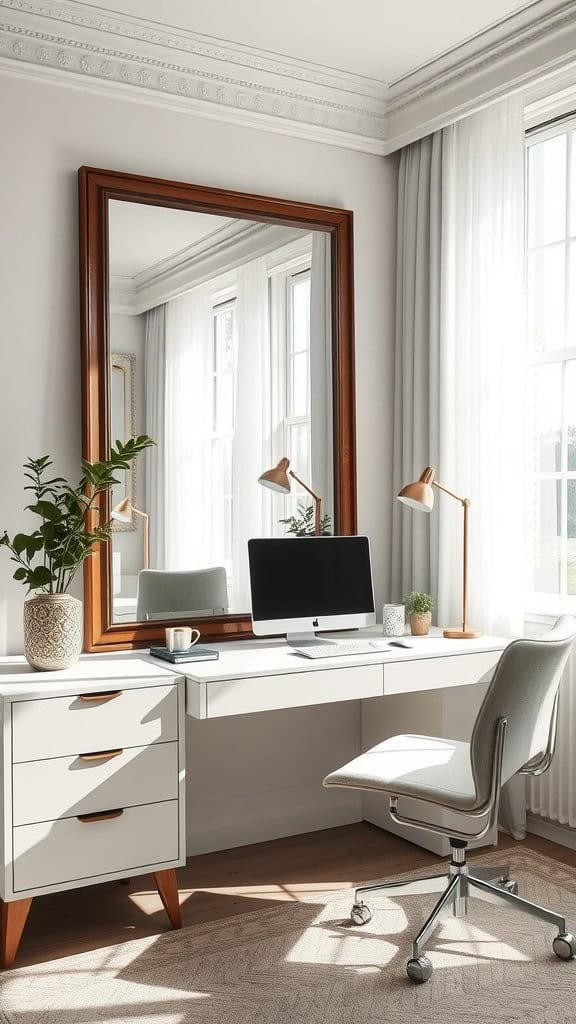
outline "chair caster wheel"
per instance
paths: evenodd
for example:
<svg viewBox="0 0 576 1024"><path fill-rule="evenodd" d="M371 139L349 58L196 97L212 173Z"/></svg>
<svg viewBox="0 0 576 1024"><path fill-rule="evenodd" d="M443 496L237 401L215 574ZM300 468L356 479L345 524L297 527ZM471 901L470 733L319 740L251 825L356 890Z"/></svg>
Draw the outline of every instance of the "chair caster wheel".
<svg viewBox="0 0 576 1024"><path fill-rule="evenodd" d="M417 958L412 958L407 961L406 968L407 975L411 981L417 984L421 984L427 981L431 978L433 971L433 964L426 955L422 955Z"/></svg>
<svg viewBox="0 0 576 1024"><path fill-rule="evenodd" d="M518 884L515 880L509 879L502 879L498 881L498 886L508 892L514 895L518 895Z"/></svg>
<svg viewBox="0 0 576 1024"><path fill-rule="evenodd" d="M358 903L353 905L351 912L351 920L356 925L363 925L368 923L373 918L372 910L366 903Z"/></svg>
<svg viewBox="0 0 576 1024"><path fill-rule="evenodd" d="M553 939L553 951L558 958L565 960L572 960L576 955L576 937L570 933L561 933Z"/></svg>

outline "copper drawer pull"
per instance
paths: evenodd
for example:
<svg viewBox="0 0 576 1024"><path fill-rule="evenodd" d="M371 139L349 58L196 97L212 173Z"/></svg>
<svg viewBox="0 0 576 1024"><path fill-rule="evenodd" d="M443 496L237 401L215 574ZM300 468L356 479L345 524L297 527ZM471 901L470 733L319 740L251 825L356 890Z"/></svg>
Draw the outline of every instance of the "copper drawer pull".
<svg viewBox="0 0 576 1024"><path fill-rule="evenodd" d="M96 762L104 760L108 760L119 756L123 753L123 749L112 749L99 752L94 752L79 754L78 757L81 761L88 762Z"/></svg>
<svg viewBox="0 0 576 1024"><path fill-rule="evenodd" d="M88 703L109 701L118 697L123 693L120 689L115 691L107 691L98 693L84 694L80 695L80 699L84 702Z"/></svg>
<svg viewBox="0 0 576 1024"><path fill-rule="evenodd" d="M92 823L117 818L123 815L123 809L114 809L112 810L77 816L78 820L83 823Z"/></svg>

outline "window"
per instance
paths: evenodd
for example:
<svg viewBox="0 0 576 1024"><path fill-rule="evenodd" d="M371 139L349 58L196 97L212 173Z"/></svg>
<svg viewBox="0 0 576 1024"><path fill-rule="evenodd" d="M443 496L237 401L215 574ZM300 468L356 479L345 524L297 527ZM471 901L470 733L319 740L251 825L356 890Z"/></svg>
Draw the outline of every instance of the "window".
<svg viewBox="0 0 576 1024"><path fill-rule="evenodd" d="M527 360L528 474L527 519L529 611L554 612L572 605L576 607L576 120L532 135L527 144Z"/></svg>
<svg viewBox="0 0 576 1024"><path fill-rule="evenodd" d="M233 492L232 450L235 418L235 353L237 330L237 305L235 297L214 305L212 311L211 350L211 466L212 493L211 498L212 522L212 552L219 552L230 576L232 569Z"/></svg>
<svg viewBox="0 0 576 1024"><path fill-rule="evenodd" d="M295 472L307 483L311 483L311 409L310 386L310 293L311 285L310 254L308 253L272 270L270 274L270 310L272 379L279 381L276 393L272 397L271 413L273 461L277 461L286 454ZM278 518L296 514L298 503L311 504L311 498L297 483L293 483L291 494L284 499L284 508ZM284 527L278 526L278 534L284 534Z"/></svg>

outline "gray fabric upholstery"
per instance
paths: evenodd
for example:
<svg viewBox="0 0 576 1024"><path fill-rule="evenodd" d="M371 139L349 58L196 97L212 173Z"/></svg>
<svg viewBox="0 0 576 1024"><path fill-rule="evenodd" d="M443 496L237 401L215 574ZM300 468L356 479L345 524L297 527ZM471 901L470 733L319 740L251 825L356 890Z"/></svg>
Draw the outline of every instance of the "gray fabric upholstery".
<svg viewBox="0 0 576 1024"><path fill-rule="evenodd" d="M393 737L375 746L325 778L324 786L376 790L395 795L415 798L450 809L473 812L487 805L489 801L498 721L504 717L507 721L502 774L502 783L547 750L554 703L563 669L576 636L576 618L563 615L549 633L537 640L519 640L511 642L501 655L475 723L470 743L425 736L404 735Z"/></svg>
<svg viewBox="0 0 576 1024"><path fill-rule="evenodd" d="M137 620L142 621L169 616L202 614L227 614L228 604L226 570L222 567L213 567L208 569L185 571L142 570L138 577Z"/></svg>
<svg viewBox="0 0 576 1024"><path fill-rule="evenodd" d="M462 810L469 809L475 804L476 794L470 759L470 747L468 743L418 735L399 735L382 742L331 774L324 781L324 787L336 786L389 792L399 796L413 797Z"/></svg>

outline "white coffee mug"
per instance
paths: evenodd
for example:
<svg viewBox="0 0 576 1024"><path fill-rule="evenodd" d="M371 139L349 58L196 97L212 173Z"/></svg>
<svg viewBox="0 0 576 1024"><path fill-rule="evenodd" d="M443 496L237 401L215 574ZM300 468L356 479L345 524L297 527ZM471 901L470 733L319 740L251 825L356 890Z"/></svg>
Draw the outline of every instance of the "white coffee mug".
<svg viewBox="0 0 576 1024"><path fill-rule="evenodd" d="M383 609L383 635L391 637L403 636L405 628L405 605L384 604Z"/></svg>
<svg viewBox="0 0 576 1024"><path fill-rule="evenodd" d="M200 637L200 630L189 627L169 627L165 629L166 641L166 648L170 651L184 651L196 644Z"/></svg>

